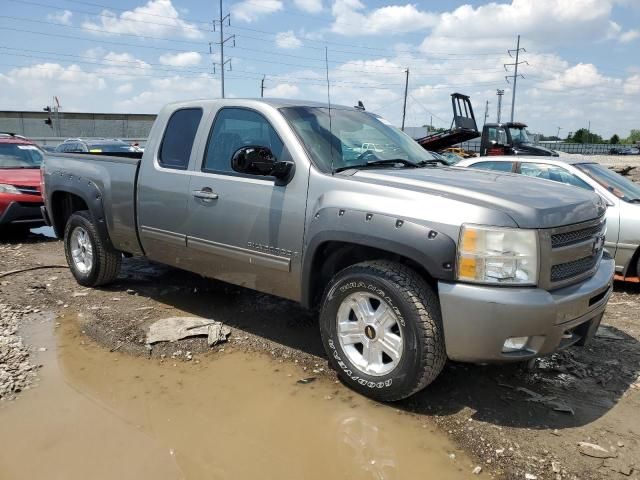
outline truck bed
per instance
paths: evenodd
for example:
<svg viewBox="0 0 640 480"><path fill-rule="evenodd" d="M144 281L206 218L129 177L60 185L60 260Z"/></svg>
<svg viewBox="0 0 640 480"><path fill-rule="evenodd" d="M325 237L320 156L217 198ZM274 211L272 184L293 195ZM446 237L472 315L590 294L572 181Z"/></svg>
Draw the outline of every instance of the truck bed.
<svg viewBox="0 0 640 480"><path fill-rule="evenodd" d="M44 174L48 176L47 185L52 187L59 183L71 184L75 188L94 188L98 191L104 211L104 221L110 234L113 245L116 249L135 254L142 253L136 230L136 196L135 185L141 158L130 158L132 155L122 156L67 153L53 153L46 155L43 164ZM143 154L136 152L136 157Z"/></svg>

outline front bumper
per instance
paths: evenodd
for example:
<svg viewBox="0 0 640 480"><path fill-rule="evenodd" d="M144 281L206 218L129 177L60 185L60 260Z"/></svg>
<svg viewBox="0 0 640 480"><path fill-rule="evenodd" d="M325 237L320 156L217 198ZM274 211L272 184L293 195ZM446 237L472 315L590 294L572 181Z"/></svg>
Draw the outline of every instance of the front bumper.
<svg viewBox="0 0 640 480"><path fill-rule="evenodd" d="M494 287L459 283L438 282L447 355L451 360L471 362L503 362L524 360L548 354L575 344L583 344L594 336L611 293L615 266L613 259L605 256L595 274L583 282L549 292L539 288ZM530 337L523 350L505 353L503 347L505 340L514 337Z"/></svg>
<svg viewBox="0 0 640 480"><path fill-rule="evenodd" d="M12 201L0 216L0 225L13 224L43 225L44 223L40 208L42 206L42 202L22 202Z"/></svg>

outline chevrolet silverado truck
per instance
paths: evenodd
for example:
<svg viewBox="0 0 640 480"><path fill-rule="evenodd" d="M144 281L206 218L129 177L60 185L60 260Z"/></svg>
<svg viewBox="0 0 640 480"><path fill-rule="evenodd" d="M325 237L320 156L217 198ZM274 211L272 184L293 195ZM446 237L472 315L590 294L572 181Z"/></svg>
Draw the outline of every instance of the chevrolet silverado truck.
<svg viewBox="0 0 640 480"><path fill-rule="evenodd" d="M389 402L405 398L424 388L439 375L447 359L468 362L524 361L589 341L598 327L611 292L614 263L603 247L606 205L594 192L514 174L443 166L423 148L380 116L354 108L296 101L224 99L174 103L163 108L155 120L142 159L55 153L45 158L43 173L45 216L63 241L68 265L79 284L93 288L116 280L123 257L136 255L213 278L300 302L306 307L319 309L320 334L330 363L347 385L372 398Z"/></svg>

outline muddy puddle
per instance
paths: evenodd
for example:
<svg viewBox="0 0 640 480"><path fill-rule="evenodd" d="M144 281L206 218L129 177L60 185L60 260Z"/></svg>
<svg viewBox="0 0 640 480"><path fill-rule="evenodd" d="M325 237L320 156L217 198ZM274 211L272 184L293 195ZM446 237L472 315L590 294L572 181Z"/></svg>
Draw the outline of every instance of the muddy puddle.
<svg viewBox="0 0 640 480"><path fill-rule="evenodd" d="M44 317L25 326L25 341L36 348L34 361L42 364L39 385L23 393L17 400L0 406L0 479L182 479L318 479L337 478L364 479L419 478L458 479L471 477L472 462L430 424L425 425L408 415L363 398L330 380L321 378L303 385L296 382L306 374L297 366L278 362L266 356L234 352L218 352L198 357L200 363L150 360L107 350L92 343L80 331L77 319Z"/></svg>

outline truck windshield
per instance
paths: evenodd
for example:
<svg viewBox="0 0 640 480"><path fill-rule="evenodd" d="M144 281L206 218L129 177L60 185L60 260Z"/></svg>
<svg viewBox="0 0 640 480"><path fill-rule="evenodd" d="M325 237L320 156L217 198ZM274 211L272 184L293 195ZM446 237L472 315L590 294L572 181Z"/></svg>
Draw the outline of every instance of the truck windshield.
<svg viewBox="0 0 640 480"><path fill-rule="evenodd" d="M439 161L407 135L377 115L361 111L336 108L331 110L331 119L329 119L329 109L324 107L287 107L280 110L299 136L315 164L324 171L337 171L369 164L381 167L393 168L397 166L417 166L421 163Z"/></svg>
<svg viewBox="0 0 640 480"><path fill-rule="evenodd" d="M585 163L574 165L580 170L592 178L615 196L626 202L633 203L640 203L640 185L633 182L611 170L597 163Z"/></svg>
<svg viewBox="0 0 640 480"><path fill-rule="evenodd" d="M510 127L509 129L513 144L522 144L531 143L526 132L525 128L520 128Z"/></svg>
<svg viewBox="0 0 640 480"><path fill-rule="evenodd" d="M25 144L0 144L0 169L33 168L39 168L42 162L43 156L42 152L37 146Z"/></svg>

